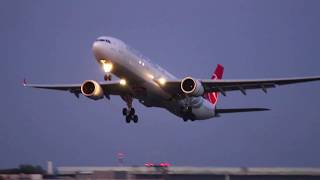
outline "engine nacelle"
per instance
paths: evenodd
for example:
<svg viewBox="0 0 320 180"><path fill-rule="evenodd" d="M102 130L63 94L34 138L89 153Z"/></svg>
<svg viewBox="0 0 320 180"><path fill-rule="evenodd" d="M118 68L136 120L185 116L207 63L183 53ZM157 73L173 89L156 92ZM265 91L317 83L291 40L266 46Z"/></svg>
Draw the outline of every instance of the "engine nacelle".
<svg viewBox="0 0 320 180"><path fill-rule="evenodd" d="M204 89L200 81L198 80L196 80L191 77L185 77L181 82L181 90L186 94L192 96L199 97L197 96L202 96L204 93Z"/></svg>
<svg viewBox="0 0 320 180"><path fill-rule="evenodd" d="M95 100L102 99L104 95L103 90L99 83L93 80L87 80L83 82L81 86L81 91L83 95L91 99Z"/></svg>

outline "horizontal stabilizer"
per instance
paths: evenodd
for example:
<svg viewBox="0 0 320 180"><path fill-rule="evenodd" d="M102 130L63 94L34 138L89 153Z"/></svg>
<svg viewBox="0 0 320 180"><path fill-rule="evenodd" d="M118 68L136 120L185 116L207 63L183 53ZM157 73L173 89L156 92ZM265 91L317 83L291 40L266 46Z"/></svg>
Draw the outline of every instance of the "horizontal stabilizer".
<svg viewBox="0 0 320 180"><path fill-rule="evenodd" d="M268 111L271 109L263 108L234 108L230 109L216 109L216 113L218 114L223 113L233 113L244 112L248 112L263 111Z"/></svg>

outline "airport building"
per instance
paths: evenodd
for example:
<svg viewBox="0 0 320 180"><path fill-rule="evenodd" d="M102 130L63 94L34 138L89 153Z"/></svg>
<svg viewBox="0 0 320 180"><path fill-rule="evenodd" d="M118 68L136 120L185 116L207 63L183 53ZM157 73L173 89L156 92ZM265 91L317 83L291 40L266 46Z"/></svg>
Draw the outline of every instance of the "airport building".
<svg viewBox="0 0 320 180"><path fill-rule="evenodd" d="M170 180L216 180L270 180L320 180L320 168L224 168L202 167L58 167L57 172L60 178L64 177L69 179L90 180L98 179L101 180L105 179L124 180L132 180L136 179L143 180L163 180L161 179Z"/></svg>

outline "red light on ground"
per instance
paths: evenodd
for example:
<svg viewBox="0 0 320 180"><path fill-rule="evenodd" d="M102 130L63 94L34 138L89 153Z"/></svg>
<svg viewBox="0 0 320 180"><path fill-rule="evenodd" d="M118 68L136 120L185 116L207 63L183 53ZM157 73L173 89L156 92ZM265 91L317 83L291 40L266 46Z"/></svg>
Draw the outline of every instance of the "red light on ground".
<svg viewBox="0 0 320 180"><path fill-rule="evenodd" d="M153 167L155 165L152 163L148 163L148 162L144 164L146 167Z"/></svg>
<svg viewBox="0 0 320 180"><path fill-rule="evenodd" d="M172 166L168 163L165 163L166 167Z"/></svg>
<svg viewBox="0 0 320 180"><path fill-rule="evenodd" d="M169 167L171 165L168 163L163 162L159 164L161 167Z"/></svg>
<svg viewBox="0 0 320 180"><path fill-rule="evenodd" d="M147 163L144 164L145 167L167 167L172 166L168 163L162 162L158 164L155 164L147 162Z"/></svg>

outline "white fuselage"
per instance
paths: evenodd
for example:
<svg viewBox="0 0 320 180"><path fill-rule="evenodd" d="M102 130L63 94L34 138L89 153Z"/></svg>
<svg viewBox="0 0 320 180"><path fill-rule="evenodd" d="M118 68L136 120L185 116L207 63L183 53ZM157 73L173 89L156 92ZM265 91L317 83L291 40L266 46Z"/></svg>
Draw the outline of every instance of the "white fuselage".
<svg viewBox="0 0 320 180"><path fill-rule="evenodd" d="M143 56L118 39L110 37L100 37L93 43L93 47L92 49L95 57L100 65L102 60L109 62L113 64L113 68L112 73L121 79L125 79L132 92L133 97L139 100L139 102L148 107L159 107L164 108L178 116L182 117L182 111L188 107L192 107L192 112L195 120L199 120L211 118L215 116L215 105L211 103L201 96L199 97L193 97L185 96L177 98L171 96L159 82L159 80L164 81L163 86L165 86L165 80L175 80L177 78L156 64L151 63L149 59Z"/></svg>

